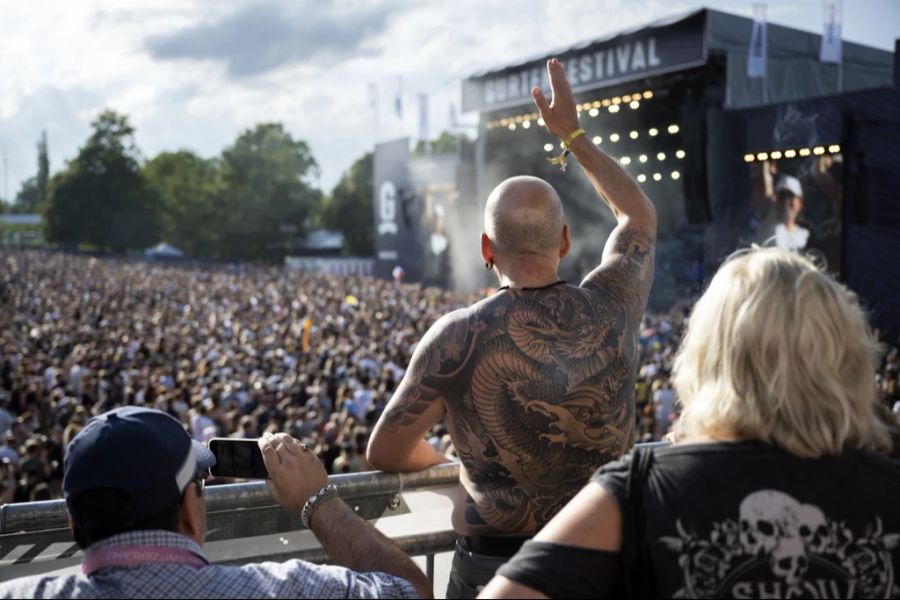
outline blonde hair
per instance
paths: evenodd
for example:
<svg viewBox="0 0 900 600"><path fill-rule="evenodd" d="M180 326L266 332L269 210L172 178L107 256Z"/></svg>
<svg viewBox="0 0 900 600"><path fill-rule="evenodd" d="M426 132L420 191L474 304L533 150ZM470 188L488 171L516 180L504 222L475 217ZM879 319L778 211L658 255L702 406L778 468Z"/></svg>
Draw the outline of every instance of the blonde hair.
<svg viewBox="0 0 900 600"><path fill-rule="evenodd" d="M673 381L682 406L680 433L688 437L700 435L754 437L802 457L834 456L852 448L878 450L889 447L888 431L876 416L875 366L879 350L856 296L801 255L773 248L753 248L733 254L718 271L706 292L695 305L681 349L675 361Z"/></svg>

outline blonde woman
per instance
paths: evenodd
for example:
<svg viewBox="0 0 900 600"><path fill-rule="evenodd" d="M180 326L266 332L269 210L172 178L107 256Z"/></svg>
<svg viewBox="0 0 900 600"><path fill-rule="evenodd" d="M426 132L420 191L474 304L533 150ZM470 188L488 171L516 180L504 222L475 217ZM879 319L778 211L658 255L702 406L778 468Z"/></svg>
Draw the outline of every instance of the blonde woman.
<svg viewBox="0 0 900 600"><path fill-rule="evenodd" d="M874 368L877 347L855 296L802 256L774 248L754 249L736 254L723 265L695 307L674 370L674 384L682 406L678 444L602 467L590 482L552 521L503 568L482 593L482 597L600 597L625 593L654 597L900 597L900 463L882 454L890 444L885 426L877 418Z"/></svg>

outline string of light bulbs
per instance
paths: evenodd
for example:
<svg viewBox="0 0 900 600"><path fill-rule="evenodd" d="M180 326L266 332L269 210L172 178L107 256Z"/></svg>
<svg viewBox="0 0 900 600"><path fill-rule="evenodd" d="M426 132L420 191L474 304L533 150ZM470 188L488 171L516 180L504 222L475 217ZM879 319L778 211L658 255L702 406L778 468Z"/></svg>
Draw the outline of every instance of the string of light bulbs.
<svg viewBox="0 0 900 600"><path fill-rule="evenodd" d="M598 117L602 108L613 114L618 113L624 105L633 110L640 109L641 102L652 99L655 95L651 89L645 91L589 101L577 104L576 107L579 112L587 112L590 117ZM539 113L533 112L493 120L486 123L486 129L505 127L511 130L515 130L519 128L528 129L536 122L538 126L544 126L544 122Z"/></svg>
<svg viewBox="0 0 900 600"><path fill-rule="evenodd" d="M790 159L798 157L821 156L828 154L837 154L841 152L841 148L839 144L831 144L827 146L822 145L807 147L774 150L768 151L752 152L744 154L744 162L751 163L758 161Z"/></svg>
<svg viewBox="0 0 900 600"><path fill-rule="evenodd" d="M636 140L640 138L642 134L639 130L630 130L627 134L623 133L613 132L608 135L606 139L611 143L619 143L625 135L632 140ZM680 132L680 127L676 124L671 124L666 127L665 131L670 135L674 135ZM652 127L647 130L647 137L654 138L660 134L661 130L656 127ZM601 135L596 135L591 138L593 143L598 146L604 144L604 139ZM556 145L552 143L545 143L544 150L549 153L555 150ZM559 147L563 147L561 143ZM679 151L683 153L683 149Z"/></svg>

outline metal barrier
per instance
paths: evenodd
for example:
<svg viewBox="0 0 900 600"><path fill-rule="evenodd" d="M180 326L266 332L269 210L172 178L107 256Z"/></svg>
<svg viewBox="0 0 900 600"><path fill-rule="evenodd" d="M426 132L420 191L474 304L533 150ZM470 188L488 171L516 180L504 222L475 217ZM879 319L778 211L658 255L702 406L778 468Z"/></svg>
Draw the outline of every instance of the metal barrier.
<svg viewBox="0 0 900 600"><path fill-rule="evenodd" d="M341 498L362 517L368 520L412 556L430 555L451 550L455 542L450 517L459 474L459 464L446 464L416 473L394 474L371 472L331 476L330 480L338 486ZM298 515L284 510L271 499L264 481L238 484L208 486L205 495L207 509L208 531L204 551L213 563L234 564L300 558L314 562L325 562L329 559L312 533L303 527ZM63 499L40 502L11 504L0 507L0 581L81 565L82 556L69 531L66 508Z"/></svg>
<svg viewBox="0 0 900 600"><path fill-rule="evenodd" d="M338 486L341 498L363 518L371 521L377 528L411 556L425 556L428 575L434 582L434 555L453 550L456 536L451 526L451 514L459 476L459 464L444 464L417 473L397 474L370 472L331 476L330 480ZM264 482L208 486L205 494L208 528L204 552L213 563L238 564L299 558L313 562L327 562L328 558L312 532L303 527L299 515L285 511L272 500ZM71 536L64 500L11 504L0 507L0 581L28 575L58 571L67 572L81 564L83 556ZM665 443L637 444L643 447L665 447Z"/></svg>

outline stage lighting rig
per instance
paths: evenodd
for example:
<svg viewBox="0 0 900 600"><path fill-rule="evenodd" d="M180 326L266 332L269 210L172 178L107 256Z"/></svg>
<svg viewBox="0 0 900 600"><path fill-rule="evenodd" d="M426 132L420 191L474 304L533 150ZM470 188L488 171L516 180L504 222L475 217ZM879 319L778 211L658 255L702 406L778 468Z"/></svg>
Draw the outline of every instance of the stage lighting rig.
<svg viewBox="0 0 900 600"><path fill-rule="evenodd" d="M626 105L634 112L642 106L641 102L654 98L654 93L651 89L645 91L583 102L576 105L576 109L580 112L587 112L590 117L595 118L600 117L600 108L606 108L612 115L620 112L622 105ZM526 122L537 121L538 125L544 126L543 120L539 118L539 114L533 112L499 118L489 121L484 125L489 129L504 127L514 132L517 128L510 125L522 125Z"/></svg>
<svg viewBox="0 0 900 600"><path fill-rule="evenodd" d="M751 163L759 161L771 160L792 159L798 157L809 157L810 155L821 156L828 154L837 154L841 152L841 146L838 144L831 144L827 146L822 145L813 147L808 147L784 149L775 149L767 151L753 152L745 153L743 157L746 163Z"/></svg>

